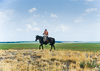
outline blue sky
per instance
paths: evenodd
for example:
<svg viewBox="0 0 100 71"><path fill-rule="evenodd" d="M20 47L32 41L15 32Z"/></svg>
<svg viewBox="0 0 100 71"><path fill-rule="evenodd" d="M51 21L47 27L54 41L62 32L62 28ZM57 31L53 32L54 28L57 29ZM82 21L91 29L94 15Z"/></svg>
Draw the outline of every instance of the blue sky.
<svg viewBox="0 0 100 71"><path fill-rule="evenodd" d="M44 29L47 29L50 37L54 37L56 40L57 41L100 41L100 1L98 0L0 0L0 41L33 41L35 40L35 36L38 35L42 36Z"/></svg>

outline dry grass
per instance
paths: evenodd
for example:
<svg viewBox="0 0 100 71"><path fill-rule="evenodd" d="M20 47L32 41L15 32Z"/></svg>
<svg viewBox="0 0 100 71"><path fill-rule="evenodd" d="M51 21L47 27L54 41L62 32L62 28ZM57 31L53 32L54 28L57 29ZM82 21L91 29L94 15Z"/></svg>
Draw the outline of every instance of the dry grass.
<svg viewBox="0 0 100 71"><path fill-rule="evenodd" d="M99 70L100 60L100 53L85 52L75 51L70 51L72 50L66 51L50 51L46 49L47 50L39 50L33 49L13 50L9 49L11 50L0 50L0 71L66 71L64 70L69 71L97 71ZM84 65L84 68L82 68L80 67L80 63L84 61L85 62L91 62L95 61L96 62L94 63L98 65L94 68L90 68L86 65Z"/></svg>

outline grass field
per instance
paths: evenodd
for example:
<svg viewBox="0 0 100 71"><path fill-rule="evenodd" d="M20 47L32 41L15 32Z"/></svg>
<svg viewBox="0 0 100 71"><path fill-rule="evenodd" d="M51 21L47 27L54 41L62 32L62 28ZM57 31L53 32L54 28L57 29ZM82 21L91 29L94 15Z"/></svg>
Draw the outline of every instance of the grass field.
<svg viewBox="0 0 100 71"><path fill-rule="evenodd" d="M81 51L91 51L95 52L100 51L100 44L98 43L57 43L55 44L56 50L68 50ZM40 44L36 43L25 43L27 44L23 43L11 43L9 44L0 44L0 49L6 50L9 49L38 49ZM49 49L52 47L49 45L45 46L44 44L44 49Z"/></svg>

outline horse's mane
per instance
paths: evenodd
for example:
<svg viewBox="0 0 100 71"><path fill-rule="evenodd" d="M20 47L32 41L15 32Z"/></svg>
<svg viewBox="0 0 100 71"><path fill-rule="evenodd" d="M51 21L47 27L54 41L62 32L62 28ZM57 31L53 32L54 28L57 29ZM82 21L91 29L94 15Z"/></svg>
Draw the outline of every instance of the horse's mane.
<svg viewBox="0 0 100 71"><path fill-rule="evenodd" d="M36 35L40 38L43 38L43 36ZM50 39L53 37L48 37Z"/></svg>
<svg viewBox="0 0 100 71"><path fill-rule="evenodd" d="M42 39L42 36L38 36L41 37Z"/></svg>

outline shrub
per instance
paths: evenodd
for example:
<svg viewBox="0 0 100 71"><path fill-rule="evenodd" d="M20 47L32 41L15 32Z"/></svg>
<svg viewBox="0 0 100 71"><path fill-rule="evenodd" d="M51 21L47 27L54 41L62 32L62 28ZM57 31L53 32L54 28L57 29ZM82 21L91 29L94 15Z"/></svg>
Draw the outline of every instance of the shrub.
<svg viewBox="0 0 100 71"><path fill-rule="evenodd" d="M95 62L95 61L91 62L87 62L87 67L91 68L95 68L97 65Z"/></svg>
<svg viewBox="0 0 100 71"><path fill-rule="evenodd" d="M86 66L89 68L94 68L98 65L94 62L96 61L90 62L89 61L85 63L85 61L82 62L80 62L80 68L84 68Z"/></svg>
<svg viewBox="0 0 100 71"><path fill-rule="evenodd" d="M84 68L85 66L85 61L81 62L80 63L80 68Z"/></svg>

